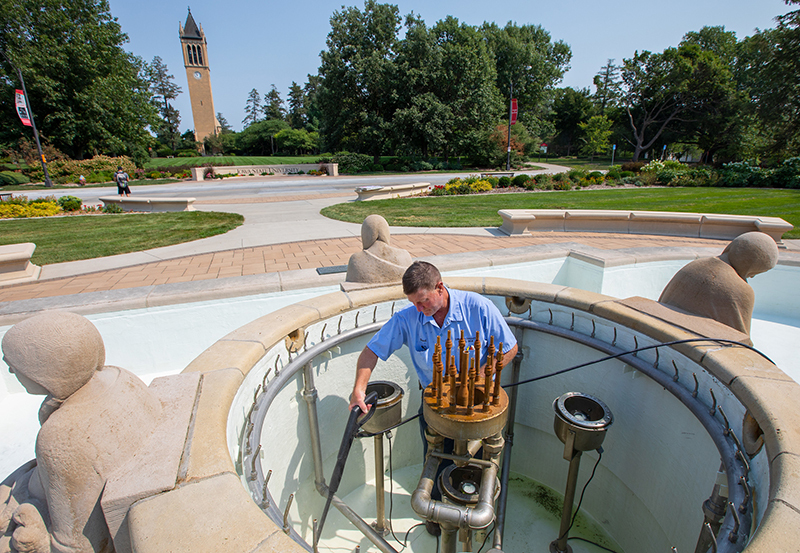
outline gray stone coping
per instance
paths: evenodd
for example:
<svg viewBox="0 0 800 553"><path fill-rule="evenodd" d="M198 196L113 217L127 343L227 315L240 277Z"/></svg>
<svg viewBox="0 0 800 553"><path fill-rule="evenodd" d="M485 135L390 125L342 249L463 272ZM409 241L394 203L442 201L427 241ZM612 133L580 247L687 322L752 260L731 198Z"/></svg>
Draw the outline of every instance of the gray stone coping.
<svg viewBox="0 0 800 553"><path fill-rule="evenodd" d="M157 197L151 198L139 196L123 197L125 196L105 196L98 199L105 205L117 205L125 211L150 212L166 212L195 211L193 204L196 198L167 197Z"/></svg>
<svg viewBox="0 0 800 553"><path fill-rule="evenodd" d="M670 212L607 210L516 209L507 209L497 211L503 220L500 231L509 235L529 234L533 232L551 231L566 232L603 232L679 236L718 239L732 239L746 232L759 231L768 234L780 247L783 234L793 229L793 225L778 217L716 214Z"/></svg>
<svg viewBox="0 0 800 553"><path fill-rule="evenodd" d="M37 246L33 243L21 243L0 246L0 286L5 285L22 283L37 280L41 271L41 267L33 264L30 260Z"/></svg>

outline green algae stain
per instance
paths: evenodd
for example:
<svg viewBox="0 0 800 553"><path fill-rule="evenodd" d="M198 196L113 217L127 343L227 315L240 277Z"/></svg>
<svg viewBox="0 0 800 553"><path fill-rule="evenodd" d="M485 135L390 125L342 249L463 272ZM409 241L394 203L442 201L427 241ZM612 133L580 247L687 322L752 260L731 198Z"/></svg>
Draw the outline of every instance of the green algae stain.
<svg viewBox="0 0 800 553"><path fill-rule="evenodd" d="M543 509L558 525L560 521L564 499L563 494L526 477L512 474L509 478L509 490L532 501ZM570 532L570 536L580 537L584 539L620 553L624 552L617 543L613 541L599 525L581 511L577 516ZM572 542L573 549L577 549L578 543L587 547L590 552L598 549L584 542Z"/></svg>

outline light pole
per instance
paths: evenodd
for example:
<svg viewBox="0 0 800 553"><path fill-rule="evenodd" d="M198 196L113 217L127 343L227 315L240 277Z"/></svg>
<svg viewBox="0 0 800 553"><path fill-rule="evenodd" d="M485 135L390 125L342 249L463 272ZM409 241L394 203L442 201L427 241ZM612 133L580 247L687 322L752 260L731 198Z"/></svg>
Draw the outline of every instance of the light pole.
<svg viewBox="0 0 800 553"><path fill-rule="evenodd" d="M510 79L510 87L509 110L508 130L507 137L507 160L506 171L510 171L510 154L511 152L510 139L512 120L513 98L513 80Z"/></svg>
<svg viewBox="0 0 800 553"><path fill-rule="evenodd" d="M34 117L24 81L21 71L18 67L14 65L4 52L0 51L0 53L9 65L16 70L19 78L22 89L36 144L43 170L45 183L46 187L51 188L53 185L50 179L44 154L43 154L37 129L35 123Z"/></svg>

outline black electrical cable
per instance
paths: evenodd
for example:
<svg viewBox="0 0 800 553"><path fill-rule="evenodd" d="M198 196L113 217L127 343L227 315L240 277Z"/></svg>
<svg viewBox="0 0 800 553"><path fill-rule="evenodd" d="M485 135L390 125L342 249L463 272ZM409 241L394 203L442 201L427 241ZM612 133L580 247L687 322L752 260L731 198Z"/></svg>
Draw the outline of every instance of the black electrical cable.
<svg viewBox="0 0 800 553"><path fill-rule="evenodd" d="M558 540L560 540L567 535L574 524L581 507L585 492L590 482L591 482L595 475L596 470L599 465L600 461L602 457L602 448L597 448L598 457L596 462L591 473L590 477L585 484L580 495L578 505L572 517L569 527L559 536Z"/></svg>
<svg viewBox="0 0 800 553"><path fill-rule="evenodd" d="M746 344L733 340L714 338L692 338L645 346L610 355L594 360L583 363L557 371L510 384L503 385L503 388L509 388L545 379L563 374L577 369L582 368L609 360L644 351L686 343L701 342L711 342L746 348L758 354L770 363L775 364L769 357L755 348Z"/></svg>
<svg viewBox="0 0 800 553"><path fill-rule="evenodd" d="M481 553L481 552L485 546L490 535L494 532L496 525L496 524L493 520L492 524L492 528L488 531L487 532L483 540L482 544L477 553Z"/></svg>
<svg viewBox="0 0 800 553"><path fill-rule="evenodd" d="M426 523L422 522L421 522L414 525L409 528L405 535L404 541L403 543L404 547L407 545L408 537L411 531L417 527L422 526Z"/></svg>
<svg viewBox="0 0 800 553"><path fill-rule="evenodd" d="M392 436L390 431L386 431L387 438L389 445L389 461L390 483L390 505L388 521L389 528L392 535L396 542L402 546L401 551L406 548L407 543L400 541L394 533L392 521L393 501L393 485L394 481L393 477L392 450Z"/></svg>
<svg viewBox="0 0 800 553"><path fill-rule="evenodd" d="M361 431L355 437L362 438L373 437L383 433L388 432L397 428L420 417L420 413L418 413L404 420L402 420L398 423L385 429L378 432L372 433L368 433Z"/></svg>
<svg viewBox="0 0 800 553"><path fill-rule="evenodd" d="M612 553L617 553L617 551L609 548L597 543L587 539L579 537L571 537L567 539L569 540L577 540L585 542L595 546L606 551L608 551Z"/></svg>

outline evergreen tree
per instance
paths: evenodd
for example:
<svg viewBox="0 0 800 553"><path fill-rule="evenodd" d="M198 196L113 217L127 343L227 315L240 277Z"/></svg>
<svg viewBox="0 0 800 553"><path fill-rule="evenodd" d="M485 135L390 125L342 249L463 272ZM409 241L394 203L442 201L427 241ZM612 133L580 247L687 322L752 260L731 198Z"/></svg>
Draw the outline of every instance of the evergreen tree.
<svg viewBox="0 0 800 553"><path fill-rule="evenodd" d="M619 80L619 75L620 67L614 65L614 59L608 59L607 62L593 78L593 83L596 88L594 96L595 105L597 106L599 115L604 115L608 107L616 105L617 100L620 95Z"/></svg>
<svg viewBox="0 0 800 553"><path fill-rule="evenodd" d="M263 110L265 120L286 120L286 112L279 92L274 84L272 84L270 92L266 94L264 98L265 102Z"/></svg>
<svg viewBox="0 0 800 553"><path fill-rule="evenodd" d="M261 105L261 97L257 90L254 87L250 92L246 103L245 112L246 115L242 122L242 123L245 128L259 121L259 117L262 110Z"/></svg>
<svg viewBox="0 0 800 553"><path fill-rule="evenodd" d="M152 100L161 115L161 121L155 126L154 130L160 142L167 144L174 150L180 138L179 126L180 122L180 115L177 109L170 105L170 101L175 99L182 91L178 85L173 82L174 76L169 74L167 67L159 56L155 56L152 62L145 66L145 72L152 96Z"/></svg>
<svg viewBox="0 0 800 553"><path fill-rule="evenodd" d="M306 113L306 98L303 89L294 81L292 81L289 94L289 109L288 120L293 129L300 129L304 128L307 120Z"/></svg>

